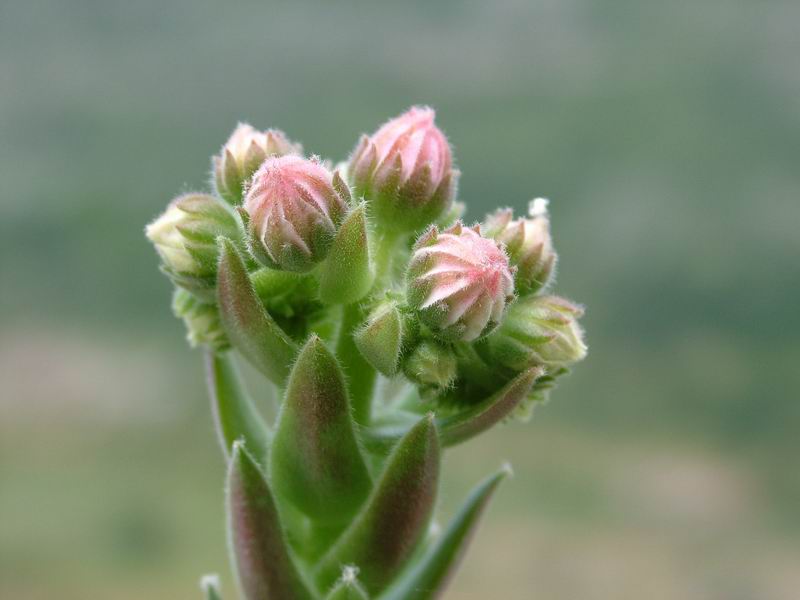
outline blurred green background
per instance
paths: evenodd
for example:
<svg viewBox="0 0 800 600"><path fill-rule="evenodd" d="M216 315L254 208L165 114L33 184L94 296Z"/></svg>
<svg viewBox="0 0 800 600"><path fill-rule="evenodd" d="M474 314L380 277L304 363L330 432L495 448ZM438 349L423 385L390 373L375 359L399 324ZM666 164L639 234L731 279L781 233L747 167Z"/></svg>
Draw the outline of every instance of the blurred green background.
<svg viewBox="0 0 800 600"><path fill-rule="evenodd" d="M210 159L239 119L282 128L316 154L344 158L358 135L415 103L432 104L455 149L470 220L499 204L522 209L533 195L551 197L554 235L561 258L558 292L585 303L590 355L530 424L505 426L449 455L443 507L447 515L469 485L507 458L518 475L501 489L448 599L791 600L800 594L800 115L800 4L793 0L644 2L632 0L495 0L491 2L280 2L5 0L0 7L0 599L198 599L197 577L219 570L228 599L234 592L225 554L222 503L223 466L212 432L198 354L185 348L182 325L169 312L170 287L142 230L175 193L205 187Z"/></svg>

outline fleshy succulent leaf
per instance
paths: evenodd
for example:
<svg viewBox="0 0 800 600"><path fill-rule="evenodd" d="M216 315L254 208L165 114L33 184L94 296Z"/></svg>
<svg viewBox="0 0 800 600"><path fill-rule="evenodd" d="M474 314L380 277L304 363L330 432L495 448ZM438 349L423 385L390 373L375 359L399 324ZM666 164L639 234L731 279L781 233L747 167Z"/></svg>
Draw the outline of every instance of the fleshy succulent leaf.
<svg viewBox="0 0 800 600"><path fill-rule="evenodd" d="M255 456L260 460L266 460L269 445L270 433L266 423L258 412L246 391L230 354L206 353L206 366L207 384L212 403L212 411L220 443L226 456L230 455L234 442L238 439L244 439Z"/></svg>
<svg viewBox="0 0 800 600"><path fill-rule="evenodd" d="M532 367L518 375L498 391L481 401L458 413L439 419L440 436L444 446L452 446L463 442L485 431L507 417L525 398L531 389L536 379L544 374L544 369L540 367Z"/></svg>
<svg viewBox="0 0 800 600"><path fill-rule="evenodd" d="M237 441L234 445L229 465L227 489L228 528L233 569L237 575L243 596L248 600L280 599L310 600L314 598L295 565L286 541L274 500L268 484L261 469L241 442Z"/></svg>
<svg viewBox="0 0 800 600"><path fill-rule="evenodd" d="M397 373L402 348L403 336L403 323L399 312L395 304L391 303L379 307L370 315L365 323L355 332L353 337L356 346L363 356L372 366L383 374L390 377Z"/></svg>
<svg viewBox="0 0 800 600"><path fill-rule="evenodd" d="M276 491L315 521L327 523L341 523L352 515L362 503L371 490L371 481L357 442L344 379L336 359L317 336L312 336L301 351L290 375L271 451L271 478Z"/></svg>
<svg viewBox="0 0 800 600"><path fill-rule="evenodd" d="M382 590L397 575L418 545L424 534L434 506L439 476L440 450L436 425L432 415L428 415L417 423L398 443L387 460L385 469L365 505L349 527L319 563L315 579L320 588L325 589L335 581L342 565L350 564L358 567L361 581L368 592L374 594Z"/></svg>
<svg viewBox="0 0 800 600"><path fill-rule="evenodd" d="M229 239L220 238L220 255L217 282L217 294L221 320L231 343L250 362L273 382L280 385L284 382L296 352L296 345L264 309L255 292L249 278L241 256Z"/></svg>
<svg viewBox="0 0 800 600"><path fill-rule="evenodd" d="M358 301L369 291L373 280L373 273L370 262L365 203L352 210L342 223L333 241L327 257L321 268L320 277L320 297L323 302L330 304L344 304Z"/></svg>
<svg viewBox="0 0 800 600"><path fill-rule="evenodd" d="M490 476L476 486L446 528L417 562L384 593L380 596L380 600L432 600L441 596L458 567L477 528L482 514L500 483L510 474L510 467L506 467Z"/></svg>

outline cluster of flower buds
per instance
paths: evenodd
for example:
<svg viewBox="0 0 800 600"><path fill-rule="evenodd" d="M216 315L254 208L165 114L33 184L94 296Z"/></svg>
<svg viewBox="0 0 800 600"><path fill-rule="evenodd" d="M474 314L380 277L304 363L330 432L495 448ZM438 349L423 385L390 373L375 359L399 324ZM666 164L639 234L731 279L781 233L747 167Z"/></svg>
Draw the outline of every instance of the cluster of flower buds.
<svg viewBox="0 0 800 600"><path fill-rule="evenodd" d="M304 156L301 147L276 130L259 131L248 125L239 125L213 161L214 194L195 193L177 197L145 231L162 260L162 269L176 285L172 310L186 325L189 344L204 347L214 416L228 467L228 522L234 568L244 598L395 600L440 596L483 509L507 470L503 469L479 485L439 538L429 534L443 449L464 442L511 418L525 418L547 398L557 379L586 354L578 306L549 292L556 262L545 199L533 200L527 217L516 219L509 208L490 214L481 225L464 225L464 205L455 200L457 178L450 146L429 108L414 107L362 138L346 165L332 171L331 162ZM242 358L282 391L281 406L275 423L267 424L247 394L234 366L234 355ZM204 577L202 585L208 599L221 600L218 578Z"/></svg>

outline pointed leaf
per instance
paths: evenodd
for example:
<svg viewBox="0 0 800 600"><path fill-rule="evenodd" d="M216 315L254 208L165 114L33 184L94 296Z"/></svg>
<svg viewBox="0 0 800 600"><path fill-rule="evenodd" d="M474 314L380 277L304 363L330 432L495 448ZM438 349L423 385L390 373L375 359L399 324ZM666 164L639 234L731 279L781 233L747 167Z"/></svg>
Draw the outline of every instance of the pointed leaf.
<svg viewBox="0 0 800 600"><path fill-rule="evenodd" d="M534 382L544 374L544 369L535 366L518 375L498 391L483 400L456 414L437 419L442 445L448 447L461 443L485 431L510 416L531 391ZM385 452L407 429L407 425L400 423L390 423L379 427L365 429L362 433L362 441L371 452Z"/></svg>
<svg viewBox="0 0 800 600"><path fill-rule="evenodd" d="M325 597L325 600L369 600L369 595L357 579L358 569L352 566L345 566L341 577L331 590Z"/></svg>
<svg viewBox="0 0 800 600"><path fill-rule="evenodd" d="M257 296L250 281L242 258L230 240L221 237L220 242L220 255L217 279L217 293L221 319L231 344L260 371L276 384L282 384L288 374L289 368L296 352L296 345L264 309Z"/></svg>
<svg viewBox="0 0 800 600"><path fill-rule="evenodd" d="M399 442L389 457L383 472L366 504L350 526L320 562L316 575L317 584L324 590L337 579L341 565L353 565L358 568L363 585L372 594L382 590L400 570L418 545L424 534L432 512L437 492L440 456L438 437L433 416L429 415L418 422Z"/></svg>
<svg viewBox="0 0 800 600"><path fill-rule="evenodd" d="M352 210L342 223L333 241L327 257L320 270L320 299L329 304L345 304L354 302L362 298L370 289L373 279L369 253L365 202Z"/></svg>
<svg viewBox="0 0 800 600"><path fill-rule="evenodd" d="M271 478L276 491L317 522L335 523L345 521L357 510L371 490L371 481L357 442L343 375L335 358L315 334L309 340L299 354L288 381L285 399L280 412L271 454Z"/></svg>
<svg viewBox="0 0 800 600"><path fill-rule="evenodd" d="M404 600L412 598L416 600L427 600L440 597L456 570L476 530L483 512L501 481L510 474L510 468L506 467L481 482L471 493L458 512L441 535L407 573L402 576L385 594L381 595L380 600Z"/></svg>
<svg viewBox="0 0 800 600"><path fill-rule="evenodd" d="M208 574L201 577L200 583L200 587L204 594L206 600L222 600L222 596L220 590L219 576L215 574Z"/></svg>
<svg viewBox="0 0 800 600"><path fill-rule="evenodd" d="M218 354L207 352L205 361L206 366L207 384L212 403L212 411L220 443L226 456L230 454L234 442L238 439L244 439L247 445L259 460L266 460L270 434L268 427L250 399L245 390L230 354Z"/></svg>
<svg viewBox="0 0 800 600"><path fill-rule="evenodd" d="M383 374L390 377L397 372L403 339L403 325L397 306L393 303L381 306L370 315L365 324L355 332L353 338L356 346L363 356L372 366Z"/></svg>
<svg viewBox="0 0 800 600"><path fill-rule="evenodd" d="M484 400L457 414L439 419L438 423L441 431L441 439L444 446L452 446L467 440L485 431L505 418L524 400L536 379L545 373L541 367L535 367L522 372L497 392Z"/></svg>
<svg viewBox="0 0 800 600"><path fill-rule="evenodd" d="M272 599L311 600L313 596L299 574L290 553L271 492L262 471L240 441L234 444L229 466L227 489L228 528L233 570L237 575L244 597L248 600L259 600Z"/></svg>

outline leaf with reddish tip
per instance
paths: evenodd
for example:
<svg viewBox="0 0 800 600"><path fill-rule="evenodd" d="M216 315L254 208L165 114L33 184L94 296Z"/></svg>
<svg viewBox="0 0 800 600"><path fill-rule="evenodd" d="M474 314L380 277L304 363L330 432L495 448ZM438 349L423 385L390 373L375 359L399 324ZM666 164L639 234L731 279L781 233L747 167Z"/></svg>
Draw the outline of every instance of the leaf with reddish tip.
<svg viewBox="0 0 800 600"><path fill-rule="evenodd" d="M373 273L370 262L365 203L352 210L342 223L333 241L327 257L321 268L319 294L323 302L330 304L345 304L358 301L369 291L373 280Z"/></svg>
<svg viewBox="0 0 800 600"><path fill-rule="evenodd" d="M230 354L216 354L208 351L205 358L207 383L212 403L212 411L220 443L226 456L230 454L234 442L239 439L243 439L259 460L266 460L270 434L268 427L247 394Z"/></svg>
<svg viewBox="0 0 800 600"><path fill-rule="evenodd" d="M418 422L398 443L387 460L385 469L365 505L349 527L319 563L315 579L320 588L325 589L335 581L342 565L356 565L359 569L360 580L369 593L374 594L385 588L401 569L417 547L425 532L434 506L437 490L440 461L440 451L437 431L433 416L429 415Z"/></svg>
<svg viewBox="0 0 800 600"><path fill-rule="evenodd" d="M544 374L544 369L540 367L533 367L519 374L501 389L482 401L454 415L441 418L438 422L440 429L440 436L444 446L452 446L463 442L485 431L504 419L523 401L531 389L535 380Z"/></svg>
<svg viewBox="0 0 800 600"><path fill-rule="evenodd" d="M368 495L372 484L356 438L344 378L336 359L317 336L312 336L301 351L290 375L271 450L271 479L276 492L314 520L323 523L342 523L352 516Z"/></svg>
<svg viewBox="0 0 800 600"><path fill-rule="evenodd" d="M220 254L217 281L217 295L221 321L231 343L244 357L273 382L280 385L284 382L297 349L295 344L264 309L253 288L241 256L231 241L225 238L219 238Z"/></svg>
<svg viewBox="0 0 800 600"><path fill-rule="evenodd" d="M313 596L297 569L290 553L272 494L262 471L241 442L235 442L230 460L227 484L227 505L229 538L233 570L237 574L241 590L246 600L313 600Z"/></svg>
<svg viewBox="0 0 800 600"><path fill-rule="evenodd" d="M501 481L510 474L510 469L506 467L483 481L475 488L445 530L409 571L402 576L387 592L380 596L380 600L431 600L441 596L459 565L476 530L483 512Z"/></svg>

